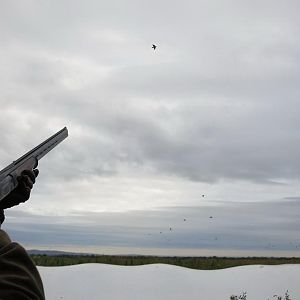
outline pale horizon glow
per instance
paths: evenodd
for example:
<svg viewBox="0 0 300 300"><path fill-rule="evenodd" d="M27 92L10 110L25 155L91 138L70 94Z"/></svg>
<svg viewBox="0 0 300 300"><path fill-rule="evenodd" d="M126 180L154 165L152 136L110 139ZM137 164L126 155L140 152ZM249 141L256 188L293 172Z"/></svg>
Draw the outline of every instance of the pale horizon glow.
<svg viewBox="0 0 300 300"><path fill-rule="evenodd" d="M183 256L196 257L210 257L214 256L221 257L300 257L299 251L264 250L254 250L218 249L199 249L191 248L193 249L167 248L139 248L129 247L131 248L123 247L102 247L75 245L56 245L54 244L50 246L36 245L25 244L24 246L27 251L31 250L48 251L60 251L68 253L74 253L79 255L83 254L110 255L124 255L163 256L178 256L185 257Z"/></svg>

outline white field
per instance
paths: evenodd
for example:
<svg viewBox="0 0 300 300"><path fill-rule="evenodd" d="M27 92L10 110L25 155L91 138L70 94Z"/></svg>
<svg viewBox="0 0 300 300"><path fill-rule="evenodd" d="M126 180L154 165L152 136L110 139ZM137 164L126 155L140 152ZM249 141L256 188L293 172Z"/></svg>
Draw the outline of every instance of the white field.
<svg viewBox="0 0 300 300"><path fill-rule="evenodd" d="M231 295L238 295L245 291L247 292L247 300L273 300L273 294L282 295L288 290L292 300L300 300L300 265L259 266L261 265L236 267L222 270L194 270L170 265L158 264L139 266L117 266L101 264L84 264L75 266L55 267L38 267L44 283L46 299L50 300L59 299L82 300L86 299L125 300L177 300L181 299L198 300L229 300Z"/></svg>

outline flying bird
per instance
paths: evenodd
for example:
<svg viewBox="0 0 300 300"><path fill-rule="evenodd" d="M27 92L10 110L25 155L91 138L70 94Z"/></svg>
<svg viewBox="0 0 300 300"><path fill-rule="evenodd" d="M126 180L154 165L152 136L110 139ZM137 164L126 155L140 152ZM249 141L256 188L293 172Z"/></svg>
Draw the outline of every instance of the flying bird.
<svg viewBox="0 0 300 300"><path fill-rule="evenodd" d="M153 51L154 50L158 47L154 44L152 44Z"/></svg>

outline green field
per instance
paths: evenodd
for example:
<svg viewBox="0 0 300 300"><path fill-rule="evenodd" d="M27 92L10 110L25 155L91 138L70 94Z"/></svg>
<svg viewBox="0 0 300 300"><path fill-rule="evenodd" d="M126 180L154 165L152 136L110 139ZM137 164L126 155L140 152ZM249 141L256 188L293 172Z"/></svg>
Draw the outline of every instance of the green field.
<svg viewBox="0 0 300 300"><path fill-rule="evenodd" d="M60 266L73 265L87 263L99 263L115 265L133 266L140 265L162 263L195 269L210 270L221 269L238 266L247 265L261 265L296 264L300 264L300 258L285 258L251 257L240 258L222 257L172 257L150 256L127 256L93 255L61 255L57 256L39 255L30 255L38 267L39 266Z"/></svg>

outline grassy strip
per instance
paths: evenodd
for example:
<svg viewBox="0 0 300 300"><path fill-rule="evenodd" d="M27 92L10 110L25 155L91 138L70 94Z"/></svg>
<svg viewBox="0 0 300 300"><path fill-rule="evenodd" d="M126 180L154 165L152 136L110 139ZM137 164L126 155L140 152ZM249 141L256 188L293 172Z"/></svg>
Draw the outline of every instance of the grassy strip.
<svg viewBox="0 0 300 300"><path fill-rule="evenodd" d="M255 265L259 264L267 265L290 264L300 264L300 258L286 258L250 257L240 258L218 257L170 257L148 256L121 256L99 255L92 255L88 256L84 255L62 255L58 256L36 255L30 255L37 266L60 266L73 265L87 263L99 263L115 265L133 266L137 265L154 264L158 263L174 265L194 269L210 270L221 269L238 266L247 265Z"/></svg>

